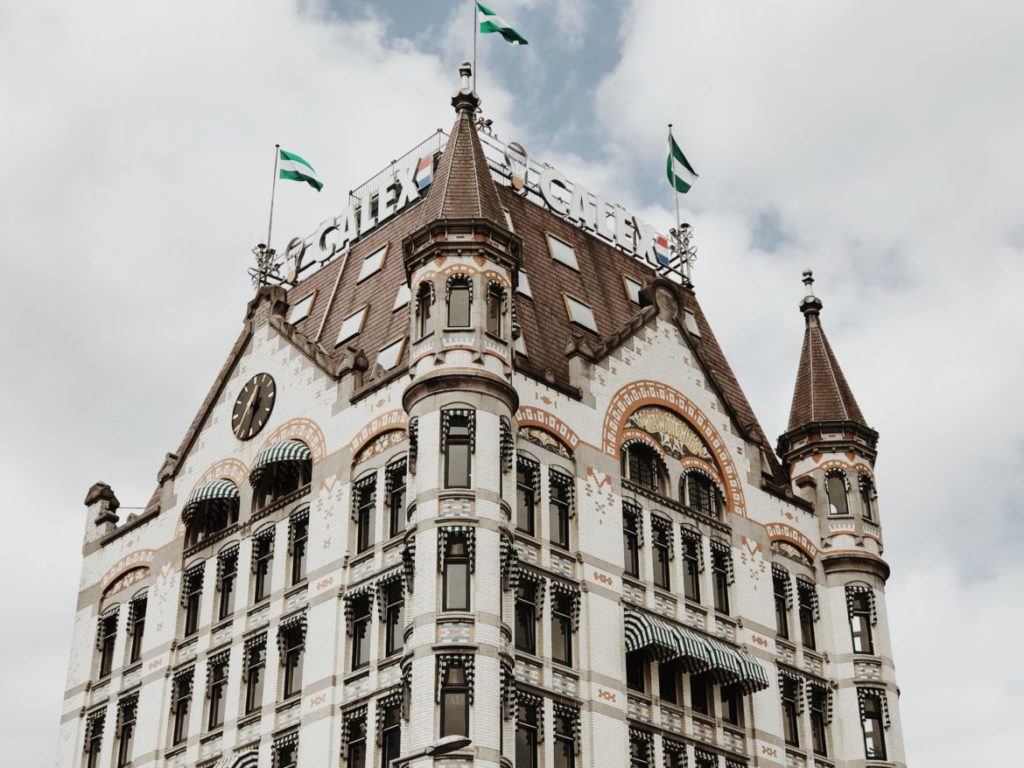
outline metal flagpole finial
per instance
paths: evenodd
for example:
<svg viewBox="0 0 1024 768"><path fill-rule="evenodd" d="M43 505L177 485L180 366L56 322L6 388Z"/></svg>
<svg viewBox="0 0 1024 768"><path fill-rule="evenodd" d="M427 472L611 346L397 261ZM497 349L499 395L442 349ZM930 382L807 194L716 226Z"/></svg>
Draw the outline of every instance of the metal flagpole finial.
<svg viewBox="0 0 1024 768"><path fill-rule="evenodd" d="M687 285L691 285L692 267L697 257L697 250L692 241L693 232L690 223L681 223L678 227L670 228L669 233L671 242L670 249L673 255L678 258L681 263L684 281Z"/></svg>
<svg viewBox="0 0 1024 768"><path fill-rule="evenodd" d="M280 265L276 260L276 251L263 243L259 243L252 250L256 260L256 266L249 268L248 273L251 278L253 286L257 290L261 287L268 284L273 276L279 280L278 269Z"/></svg>

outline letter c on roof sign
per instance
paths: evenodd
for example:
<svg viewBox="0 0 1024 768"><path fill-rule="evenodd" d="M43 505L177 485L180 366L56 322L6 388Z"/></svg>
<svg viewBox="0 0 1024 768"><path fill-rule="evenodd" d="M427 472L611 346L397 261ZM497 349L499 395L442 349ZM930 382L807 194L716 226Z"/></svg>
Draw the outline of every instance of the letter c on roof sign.
<svg viewBox="0 0 1024 768"><path fill-rule="evenodd" d="M545 201L551 209L562 215L567 215L569 208L568 199L571 195L569 183L565 176L554 168L546 165L541 172L539 184L540 190ZM565 192L565 199L561 199L555 195L553 188L557 183Z"/></svg>

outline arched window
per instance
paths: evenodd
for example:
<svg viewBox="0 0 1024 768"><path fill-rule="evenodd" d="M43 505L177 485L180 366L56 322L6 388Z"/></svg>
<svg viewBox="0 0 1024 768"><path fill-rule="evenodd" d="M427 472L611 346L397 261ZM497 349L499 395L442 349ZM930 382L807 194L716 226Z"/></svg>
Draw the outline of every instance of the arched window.
<svg viewBox="0 0 1024 768"><path fill-rule="evenodd" d="M828 471L825 478L826 484L826 491L830 515L848 515L849 511L847 491L848 491L848 481L842 470L834 469Z"/></svg>
<svg viewBox="0 0 1024 768"><path fill-rule="evenodd" d="M253 488L253 501L254 509L260 509L281 499L310 484L312 468L312 455L306 443L296 440L285 440L274 444L262 452L257 458L250 473L250 482Z"/></svg>
<svg viewBox="0 0 1024 768"><path fill-rule="evenodd" d="M858 480L859 491L863 518L867 520L875 520L875 515L874 507L875 491L873 481L869 475L864 474L860 474Z"/></svg>
<svg viewBox="0 0 1024 768"><path fill-rule="evenodd" d="M700 471L692 470L683 474L680 480L680 500L689 507L711 517L719 517L721 513L722 501L722 495L718 487L710 477Z"/></svg>
<svg viewBox="0 0 1024 768"><path fill-rule="evenodd" d="M658 453L652 447L642 442L634 441L625 444L622 449L621 458L621 471L623 477L637 484L659 493L664 493L667 476L667 471Z"/></svg>
<svg viewBox="0 0 1024 768"><path fill-rule="evenodd" d="M201 485L191 493L182 511L182 519L186 526L185 547L195 546L237 523L239 518L239 489L231 480L217 479Z"/></svg>
<svg viewBox="0 0 1024 768"><path fill-rule="evenodd" d="M431 311L434 300L434 292L432 283L425 281L420 284L417 292L416 305L417 340L431 333Z"/></svg>
<svg viewBox="0 0 1024 768"><path fill-rule="evenodd" d="M502 318L506 293L503 287L495 281L489 282L486 300L486 331L491 334L503 339L503 327Z"/></svg>
<svg viewBox="0 0 1024 768"><path fill-rule="evenodd" d="M469 276L462 274L456 274L447 279L447 326L454 328L464 328L471 326L472 291Z"/></svg>

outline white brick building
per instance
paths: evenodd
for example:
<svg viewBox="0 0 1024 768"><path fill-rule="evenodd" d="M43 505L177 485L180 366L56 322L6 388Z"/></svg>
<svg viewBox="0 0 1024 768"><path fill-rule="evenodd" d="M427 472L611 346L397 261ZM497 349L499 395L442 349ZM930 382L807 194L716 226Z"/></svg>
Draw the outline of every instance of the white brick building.
<svg viewBox="0 0 1024 768"><path fill-rule="evenodd" d="M261 287L248 308L240 335L178 451L167 456L147 510L120 521L114 491L100 482L88 491L82 575L58 751L58 766L377 766L455 733L471 737L469 747L413 766L719 766L901 766L905 764L884 594L887 574L872 478L877 434L867 426L819 325L820 304L807 277L806 334L788 430L773 450L729 368L687 280L666 279L672 263L648 267L652 245L642 223L537 165L516 172L514 158L473 124L478 100L465 84L452 100L458 115L450 137L440 133L354 196L361 204L288 247L290 274L281 285Z"/></svg>

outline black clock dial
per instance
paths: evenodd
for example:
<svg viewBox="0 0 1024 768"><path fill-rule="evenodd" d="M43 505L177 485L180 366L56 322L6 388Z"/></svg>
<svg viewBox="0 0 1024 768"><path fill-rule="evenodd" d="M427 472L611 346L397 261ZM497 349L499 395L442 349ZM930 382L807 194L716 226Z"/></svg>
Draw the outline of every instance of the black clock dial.
<svg viewBox="0 0 1024 768"><path fill-rule="evenodd" d="M259 373L246 383L235 402L232 414L232 428L235 435L242 440L246 440L256 435L264 427L272 412L276 394L276 386L272 377L266 373Z"/></svg>

